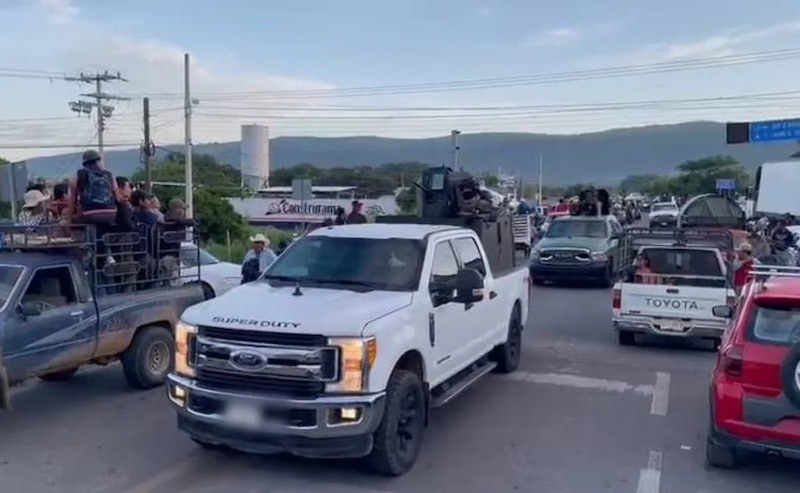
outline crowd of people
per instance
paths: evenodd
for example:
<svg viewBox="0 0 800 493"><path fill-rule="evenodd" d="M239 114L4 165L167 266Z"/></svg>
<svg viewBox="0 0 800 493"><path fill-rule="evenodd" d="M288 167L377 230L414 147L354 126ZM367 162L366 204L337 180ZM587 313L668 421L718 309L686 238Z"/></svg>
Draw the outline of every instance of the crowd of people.
<svg viewBox="0 0 800 493"><path fill-rule="evenodd" d="M162 210L159 199L147 191L134 189L129 179L121 176L114 177L110 171L104 168L100 154L92 149L82 153L82 166L68 181L54 185L52 195L44 183L31 184L24 193L22 209L16 220L17 225L28 227L33 231L38 227L48 225L63 225L66 235L74 234L75 229L70 225L91 225L94 232L94 242L99 268L116 262L116 256L136 252L146 260L151 260L157 264L176 265L179 259L180 239L185 237L186 229L195 223L186 217L186 207L183 201L177 198L169 201L166 210ZM123 248L108 241L108 233L138 233L138 241Z"/></svg>

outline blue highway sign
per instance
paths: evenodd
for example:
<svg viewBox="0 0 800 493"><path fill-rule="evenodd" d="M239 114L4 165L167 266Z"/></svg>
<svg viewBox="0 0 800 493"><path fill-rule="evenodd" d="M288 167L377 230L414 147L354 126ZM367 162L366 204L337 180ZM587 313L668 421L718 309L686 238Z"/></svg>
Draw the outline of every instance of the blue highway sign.
<svg viewBox="0 0 800 493"><path fill-rule="evenodd" d="M754 122L750 122L750 142L767 142L793 140L800 140L800 119L787 119L785 120L777 120Z"/></svg>
<svg viewBox="0 0 800 493"><path fill-rule="evenodd" d="M736 188L734 179L716 179L716 189L719 191L728 191L735 190Z"/></svg>

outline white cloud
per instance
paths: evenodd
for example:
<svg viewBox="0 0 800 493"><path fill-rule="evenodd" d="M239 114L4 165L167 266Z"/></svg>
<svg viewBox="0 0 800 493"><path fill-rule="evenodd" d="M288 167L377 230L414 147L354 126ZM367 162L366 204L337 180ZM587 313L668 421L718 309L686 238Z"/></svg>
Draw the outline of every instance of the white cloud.
<svg viewBox="0 0 800 493"><path fill-rule="evenodd" d="M666 42L652 43L634 51L615 58L615 64L639 64L668 62L699 58L705 58L732 55L739 52L756 51L759 44L766 41L784 37L789 38L800 33L800 21L791 21L755 29L739 28L729 30L696 40L684 42ZM600 63L609 63L607 59Z"/></svg>
<svg viewBox="0 0 800 493"><path fill-rule="evenodd" d="M80 13L80 11L76 4L71 0L39 0L40 5L50 20L56 23L63 24L69 23L77 19Z"/></svg>
<svg viewBox="0 0 800 493"><path fill-rule="evenodd" d="M490 18L494 16L494 9L487 7L477 7L472 10L472 16L479 19L486 19Z"/></svg>
<svg viewBox="0 0 800 493"><path fill-rule="evenodd" d="M576 28L566 27L559 27L545 30L535 34L534 36L523 41L522 46L528 48L560 47L580 41L583 37L583 33Z"/></svg>
<svg viewBox="0 0 800 493"><path fill-rule="evenodd" d="M83 17L75 4L69 0L38 0L34 15L51 23L44 27L47 34L58 40L50 53L59 65L46 68L71 74L100 71L118 72L130 82L114 82L106 85L103 92L131 96L131 103L115 103L118 109L109 121L106 142L138 142L141 138L141 96L152 96L154 138L161 144L180 142L183 138L182 112L184 83L184 53L190 50L161 40L125 34L125 29L112 22L92 22ZM324 102L319 98L280 100L266 96L226 96L222 93L268 93L272 91L324 91L336 88L324 82L247 70L233 70L228 66L221 68L205 61L202 56L191 54L191 89L193 97L199 100L193 131L195 142L238 140L240 125L246 123L272 124L267 118L270 107L299 108L319 105ZM68 123L52 122L50 128L57 128L60 142L84 142L91 133L91 119ZM42 133L42 123L18 126L14 133L22 142L34 142ZM203 113L231 113L239 116L229 118L203 117ZM75 92L94 92L93 88L79 83ZM13 137L7 129L5 139ZM9 115L24 118L31 115Z"/></svg>

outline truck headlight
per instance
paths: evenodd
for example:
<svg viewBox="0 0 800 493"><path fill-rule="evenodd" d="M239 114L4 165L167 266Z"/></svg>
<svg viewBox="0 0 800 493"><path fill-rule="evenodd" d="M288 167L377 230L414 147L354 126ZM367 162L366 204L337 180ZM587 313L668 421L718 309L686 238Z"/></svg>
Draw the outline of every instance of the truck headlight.
<svg viewBox="0 0 800 493"><path fill-rule="evenodd" d="M540 256L540 252L538 250L532 249L530 255L530 261L536 261L538 260Z"/></svg>
<svg viewBox="0 0 800 493"><path fill-rule="evenodd" d="M606 252L591 252L591 259L596 262L606 262L608 259Z"/></svg>
<svg viewBox="0 0 800 493"><path fill-rule="evenodd" d="M191 364L192 348L194 345L194 339L198 331L197 326L188 324L184 322L180 321L176 326L175 346L176 350L175 359L175 372L180 375L188 377L194 377L195 371Z"/></svg>
<svg viewBox="0 0 800 493"><path fill-rule="evenodd" d="M338 392L361 392L367 387L369 372L377 357L377 340L373 337L367 338L334 338L329 340L330 344L339 348L341 357L340 381L329 385L331 391Z"/></svg>

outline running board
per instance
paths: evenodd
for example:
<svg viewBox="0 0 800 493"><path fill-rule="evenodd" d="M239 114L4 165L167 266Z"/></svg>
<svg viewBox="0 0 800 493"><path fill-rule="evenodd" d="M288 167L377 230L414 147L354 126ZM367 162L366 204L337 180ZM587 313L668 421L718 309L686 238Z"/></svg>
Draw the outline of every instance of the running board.
<svg viewBox="0 0 800 493"><path fill-rule="evenodd" d="M444 383L432 391L430 407L435 408L443 406L484 376L492 371L498 364L484 359L478 362L474 363L468 368L456 375L449 381Z"/></svg>

